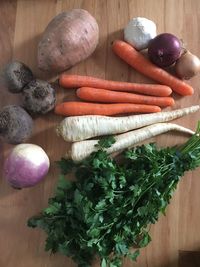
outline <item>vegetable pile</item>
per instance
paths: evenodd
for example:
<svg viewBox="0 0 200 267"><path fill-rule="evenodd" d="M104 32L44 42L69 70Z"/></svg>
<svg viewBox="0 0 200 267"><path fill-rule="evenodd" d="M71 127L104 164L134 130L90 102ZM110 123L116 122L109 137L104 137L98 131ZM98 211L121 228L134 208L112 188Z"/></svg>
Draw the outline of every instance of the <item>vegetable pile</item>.
<svg viewBox="0 0 200 267"><path fill-rule="evenodd" d="M50 83L36 78L28 66L18 61L11 62L4 67L4 83L10 93L22 93L23 107L12 105L4 107L0 113L0 135L6 142L19 145L13 148L4 165L4 176L11 186L18 189L34 186L42 180L48 172L50 164L49 158L42 148L34 144L19 144L24 142L32 135L33 121L29 114L45 114L54 109L55 113L66 117L56 127L56 133L68 142L73 142L70 149L58 163L61 172L54 197L49 199L49 205L39 214L29 219L28 226L42 228L47 234L46 249L54 253L59 252L72 258L81 267L89 267L96 256L100 258L102 267L120 267L125 256L135 261L139 253L139 249L147 245L151 240L149 233L149 226L157 221L160 213L164 214L166 208L179 181L185 172L200 166L200 121L195 134L192 130L167 122L200 110L200 105L160 113L161 108L175 105L175 100L170 96L173 91L183 96L190 96L195 90L181 79L189 79L200 71L200 62L199 58L183 48L180 39L170 33L156 34L156 23L145 18L138 17L132 19L124 29L124 40L115 40L112 44L113 52L137 71L161 84L147 84L107 80L94 77L62 73L59 77L59 85L64 88L76 88L77 100L56 104L55 90ZM38 66L41 70L58 73L68 69L91 55L97 47L99 39L99 29L96 19L87 11L80 8L58 14L49 22L38 44ZM155 143L130 148L137 143L171 130L193 135L186 143L180 146L158 149ZM173 65L177 78L163 68ZM130 113L139 115L119 117L108 117L113 115ZM103 139L87 140L95 136L114 135ZM75 174L76 181L67 180L66 174ZM148 48L148 59L139 51ZM120 151L120 159L109 156Z"/></svg>
<svg viewBox="0 0 200 267"><path fill-rule="evenodd" d="M188 95L192 95L194 92L193 88L188 84L177 78L173 76L166 71L157 66L152 63L133 47L125 42L120 40L116 40L113 44L113 51L122 59L131 66L141 73L152 79L168 86L174 91L179 94L184 96Z"/></svg>
<svg viewBox="0 0 200 267"><path fill-rule="evenodd" d="M200 107L199 105L189 107L172 111L161 112L154 114L147 114L119 117L97 116L93 115L89 116L82 116L68 117L62 120L56 129L58 135L63 137L64 140L68 142L80 141L83 140L98 136L108 135L122 133L127 132L131 130L142 128L142 127L161 122L167 122L187 115L198 111Z"/></svg>
<svg viewBox="0 0 200 267"><path fill-rule="evenodd" d="M62 159L59 163L61 173L56 192L54 197L49 199L49 206L38 215L29 219L28 224L31 227L41 227L47 234L46 245L46 249L54 253L58 252L71 257L77 262L79 267L91 266L91 263L95 256L100 257L102 267L117 267L121 266L123 257L128 257L132 260L135 260L139 254L139 249L147 245L151 240L149 233L149 226L157 221L160 213L165 214L165 210L179 181L186 171L193 170L200 165L200 125L199 123L196 133L184 144L180 146L169 148L158 149L155 144L142 145L126 151L122 154L122 161L119 162L109 156L104 150L114 143L114 138L102 139L98 144L98 151L94 152L85 160L79 163L76 163ZM65 175L73 171L75 173L76 181L70 181L65 178ZM133 246L139 248L134 251L130 250Z"/></svg>
<svg viewBox="0 0 200 267"><path fill-rule="evenodd" d="M132 131L127 132L119 135L114 136L114 137L116 141L112 146L106 149L107 154L112 154L123 150L132 147L138 143L144 141L148 139L169 131L176 131L192 135L194 132L187 128L180 126L176 124L168 123L157 123L152 125L144 127L143 128ZM99 140L83 140L85 141L77 142L73 143L70 150L65 154L65 158L69 158L77 162L82 160L88 157L92 152L96 151L96 144L97 144Z"/></svg>
<svg viewBox="0 0 200 267"><path fill-rule="evenodd" d="M130 103L139 104L152 105L156 105L161 107L165 107L174 105L174 99L171 97L158 97L148 96L130 93L122 92L118 92L101 89L99 89L88 87L83 87L78 89L76 93L79 98L83 100L94 102L113 103Z"/></svg>
<svg viewBox="0 0 200 267"><path fill-rule="evenodd" d="M12 61L5 66L4 71L3 80L6 87L11 93L21 93L23 101L23 106L26 110L32 114L45 114L54 108L55 104L55 92L52 86L46 81L41 80L34 77L32 72L28 66L21 62L17 61Z"/></svg>
<svg viewBox="0 0 200 267"><path fill-rule="evenodd" d="M23 103L23 107L15 105L9 105L4 107L0 112L0 136L2 136L4 141L11 144L16 144L21 143L25 141L31 136L33 127L33 121L31 117L28 113L32 114L45 114L54 108L56 99L55 95L55 91L53 87L46 81L40 80L35 78L30 68L23 63L18 61L12 61L6 65L3 70L3 83L10 93L17 94L21 94Z"/></svg>
<svg viewBox="0 0 200 267"><path fill-rule="evenodd" d="M169 96L172 92L171 88L165 85L153 84L136 83L130 82L126 82L116 81L106 80L94 77L88 76L75 75L63 73L59 77L59 82L60 86L66 89L84 87L90 87L103 89L117 91L123 91L128 92L139 93L143 95L160 96L162 97Z"/></svg>
<svg viewBox="0 0 200 267"><path fill-rule="evenodd" d="M160 83L161 84L142 84L112 81L100 79L95 77L86 76L61 74L59 78L59 85L65 88L78 88L76 94L83 102L68 102L56 104L55 113L59 115L68 116L91 115L109 115L133 113L152 113L160 111L162 107L173 106L175 102L173 98L169 97L171 90L183 96L193 95L194 88L180 79L190 79L200 71L200 60L182 47L182 42L177 37L170 33L166 33L160 34L155 37L156 25L151 21L141 17L131 20L124 30L124 37L125 41L119 40L115 40L112 45L113 52L132 67L144 75ZM177 78L161 67L167 67L172 65L173 63ZM148 46L148 51L149 59L138 51ZM94 101L96 104L89 103Z"/></svg>
<svg viewBox="0 0 200 267"><path fill-rule="evenodd" d="M136 17L131 19L127 25L124 29L124 41L128 43L138 51L147 48L148 52L149 60L157 66L162 68L166 67L173 66L173 67L178 78L187 80L198 74L200 71L200 59L196 56L191 53L185 46L184 42L180 39L174 35L170 33L162 33L158 35L156 33L156 24L152 21L146 18Z"/></svg>
<svg viewBox="0 0 200 267"><path fill-rule="evenodd" d="M160 34L153 39L149 41L148 48L148 54L151 61L158 66L163 67L168 67L174 64L174 68L176 75L178 78L187 80L198 74L200 71L200 59L189 51L184 48L181 40L172 34L168 33Z"/></svg>

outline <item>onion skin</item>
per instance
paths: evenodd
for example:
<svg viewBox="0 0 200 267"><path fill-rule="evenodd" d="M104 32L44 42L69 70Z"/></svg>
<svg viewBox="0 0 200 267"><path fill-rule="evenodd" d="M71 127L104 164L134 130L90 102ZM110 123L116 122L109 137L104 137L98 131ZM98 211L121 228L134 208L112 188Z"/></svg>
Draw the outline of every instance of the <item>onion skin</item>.
<svg viewBox="0 0 200 267"><path fill-rule="evenodd" d="M176 63L175 66L175 70L178 77L182 79L188 80L196 75L200 72L200 60L199 58L188 51L186 53L182 55Z"/></svg>
<svg viewBox="0 0 200 267"><path fill-rule="evenodd" d="M11 186L18 189L29 187L33 186L40 182L48 172L50 164L48 156L42 148L36 145L30 144L20 144L15 147L5 161L4 166L4 174L6 179Z"/></svg>
<svg viewBox="0 0 200 267"><path fill-rule="evenodd" d="M168 33L164 33L159 35L158 35L153 39L149 42L148 49L148 54L151 61L155 64L160 67L167 67L171 65L177 61L181 54L182 46L181 42L177 37L172 34Z"/></svg>

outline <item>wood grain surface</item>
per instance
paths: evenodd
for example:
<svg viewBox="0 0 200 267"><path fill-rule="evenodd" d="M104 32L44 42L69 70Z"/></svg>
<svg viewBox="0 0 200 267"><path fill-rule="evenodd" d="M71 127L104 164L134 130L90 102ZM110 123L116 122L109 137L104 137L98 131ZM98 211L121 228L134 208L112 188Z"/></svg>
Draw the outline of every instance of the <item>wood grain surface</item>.
<svg viewBox="0 0 200 267"><path fill-rule="evenodd" d="M16 59L22 61L30 66L37 77L47 79L55 80L55 77L50 77L38 70L36 58L37 50L37 44L41 34L48 23L55 15L62 11L74 8L82 8L87 10L97 19L100 29L100 41L98 47L92 56L88 59L69 70L68 73L90 75L115 80L141 82L152 82L129 67L113 54L111 50L112 41L123 36L122 30L131 17L144 16L156 22L159 33L166 32L171 32L183 39L189 49L200 57L199 45L200 41L199 25L200 21L200 0L194 0L84 0L22 0L16 1L0 0L0 68L12 59ZM12 146L0 141L0 168L1 172L0 187L0 267L71 267L76 266L71 260L61 255L50 255L44 252L44 246L45 234L40 230L33 230L26 226L27 219L38 212L47 205L47 200L53 193L58 173L54 162L60 158L70 146L55 135L55 125L60 122L61 118L51 113L46 115L35 118L35 127L33 137L28 141L42 146L47 152L51 161L50 172L43 182L33 188L22 190L13 190L6 182L2 173L3 163ZM184 176L167 211L166 217L161 216L158 223L151 227L152 241L148 247L142 250L137 262L133 264L127 260L123 261L125 267L195 267L200 266L200 212L200 182L199 169ZM173 108L184 107L199 103L200 91L200 76L191 79L191 83L195 90L195 94L191 97L182 98L175 95L176 104ZM170 133L151 140L158 142L159 146L164 146L182 143L187 138L183 135ZM0 87L0 106L3 107L7 104L20 103L20 96L8 93L5 88ZM191 129L195 129L200 113L176 120L176 122ZM74 93L71 89L68 93L59 87L57 93L57 103L67 99L74 99ZM100 266L97 261L94 266Z"/></svg>

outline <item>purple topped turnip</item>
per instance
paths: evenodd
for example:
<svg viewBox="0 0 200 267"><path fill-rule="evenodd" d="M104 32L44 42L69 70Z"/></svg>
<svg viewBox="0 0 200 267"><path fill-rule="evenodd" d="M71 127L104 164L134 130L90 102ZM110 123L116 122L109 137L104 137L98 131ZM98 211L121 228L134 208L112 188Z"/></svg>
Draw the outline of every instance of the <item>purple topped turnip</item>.
<svg viewBox="0 0 200 267"><path fill-rule="evenodd" d="M17 144L21 143L25 141L31 136L33 127L33 121L29 114L22 108L20 106L14 105L8 105L3 108L0 112L0 136L3 137L4 141L5 141L11 144Z"/></svg>
<svg viewBox="0 0 200 267"><path fill-rule="evenodd" d="M6 179L12 187L20 189L22 188L29 187L33 186L40 182L48 172L50 164L49 159L47 155L43 149L39 146L34 144L20 144L15 147L10 154L6 160L4 166L4 173Z"/></svg>

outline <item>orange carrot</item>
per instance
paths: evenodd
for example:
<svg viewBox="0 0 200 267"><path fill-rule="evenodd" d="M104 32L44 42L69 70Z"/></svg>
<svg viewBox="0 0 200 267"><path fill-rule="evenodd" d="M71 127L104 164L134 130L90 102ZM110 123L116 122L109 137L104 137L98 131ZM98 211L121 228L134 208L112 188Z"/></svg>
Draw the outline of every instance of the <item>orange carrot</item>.
<svg viewBox="0 0 200 267"><path fill-rule="evenodd" d="M125 42L120 40L116 40L113 44L112 48L115 53L122 59L131 66L141 73L145 75L162 84L166 85L170 87L176 92L181 95L185 96L186 95L192 95L194 91L192 87L181 80L173 76L164 70L157 66L152 63L139 52L135 50L132 46Z"/></svg>
<svg viewBox="0 0 200 267"><path fill-rule="evenodd" d="M97 88L101 88L109 90L130 92L134 92L148 95L159 96L169 96L172 92L171 88L167 87L169 86L154 84L144 84L125 82L106 80L98 78L87 76L73 75L61 74L59 78L59 83L62 87L67 88L91 87Z"/></svg>
<svg viewBox="0 0 200 267"><path fill-rule="evenodd" d="M89 87L80 87L76 92L77 96L81 99L83 100L95 102L112 103L132 103L137 104L156 105L161 107L165 107L174 105L174 99L171 97L163 97L149 96L130 93L122 92L109 91L109 90L93 88Z"/></svg>
<svg viewBox="0 0 200 267"><path fill-rule="evenodd" d="M61 115L66 116L70 116L91 115L113 115L117 114L134 113L152 113L159 112L161 111L160 107L151 105L129 104L100 104L96 103L78 102L66 102L56 105L55 109L55 113Z"/></svg>

